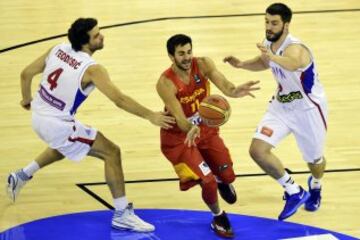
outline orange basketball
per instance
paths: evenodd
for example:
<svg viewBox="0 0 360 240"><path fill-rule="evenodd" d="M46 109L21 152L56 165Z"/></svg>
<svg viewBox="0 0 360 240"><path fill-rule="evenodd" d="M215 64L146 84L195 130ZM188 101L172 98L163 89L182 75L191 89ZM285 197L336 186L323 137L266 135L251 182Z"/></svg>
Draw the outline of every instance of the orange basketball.
<svg viewBox="0 0 360 240"><path fill-rule="evenodd" d="M222 125L226 123L228 120L230 116L231 112L231 108L227 100L223 97L219 95L210 95L203 99L203 100L200 104L199 110L199 114L204 124L205 124L210 127L217 127Z"/></svg>

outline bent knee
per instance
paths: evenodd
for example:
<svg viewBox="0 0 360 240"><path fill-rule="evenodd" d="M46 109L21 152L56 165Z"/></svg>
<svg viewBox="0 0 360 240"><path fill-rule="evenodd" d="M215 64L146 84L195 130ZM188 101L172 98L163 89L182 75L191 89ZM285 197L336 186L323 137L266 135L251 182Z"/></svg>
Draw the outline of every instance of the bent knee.
<svg viewBox="0 0 360 240"><path fill-rule="evenodd" d="M266 157L266 155L270 154L271 148L271 146L270 145L266 143L260 142L260 140L253 140L253 141L250 146L249 151L249 153L251 157L254 161L260 161Z"/></svg>
<svg viewBox="0 0 360 240"><path fill-rule="evenodd" d="M111 158L120 158L121 152L120 148L119 146L115 144L111 144L110 146L109 144L107 151L106 150L106 155L107 155Z"/></svg>
<svg viewBox="0 0 360 240"><path fill-rule="evenodd" d="M221 168L218 176L217 176L222 183L229 184L235 181L236 176L232 167L233 166L227 166L226 168L222 169Z"/></svg>

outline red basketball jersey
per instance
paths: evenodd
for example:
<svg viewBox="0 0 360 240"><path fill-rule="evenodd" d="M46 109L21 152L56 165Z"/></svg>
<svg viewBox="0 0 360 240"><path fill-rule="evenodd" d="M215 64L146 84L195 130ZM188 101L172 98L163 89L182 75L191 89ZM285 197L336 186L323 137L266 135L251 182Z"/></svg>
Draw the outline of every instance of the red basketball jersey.
<svg viewBox="0 0 360 240"><path fill-rule="evenodd" d="M198 113L198 109L202 100L210 94L210 84L207 78L202 75L199 69L196 58L192 58L192 62L190 76L190 80L188 84L185 84L176 74L171 67L166 70L163 74L167 77L168 80L173 82L177 89L177 93L176 96L179 101L180 102L185 115L192 123L199 125L201 124L201 120ZM181 131L176 125L170 131Z"/></svg>

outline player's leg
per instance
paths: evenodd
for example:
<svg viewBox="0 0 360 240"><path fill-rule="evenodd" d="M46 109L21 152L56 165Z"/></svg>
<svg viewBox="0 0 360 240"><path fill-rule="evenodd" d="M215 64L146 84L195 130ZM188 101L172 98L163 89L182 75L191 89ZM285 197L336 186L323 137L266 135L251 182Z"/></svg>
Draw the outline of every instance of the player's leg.
<svg viewBox="0 0 360 240"><path fill-rule="evenodd" d="M118 146L108 139L100 132L98 131L94 142L88 154L88 155L99 158L104 160L105 174L105 179L107 184L114 199L124 197L125 195L125 191L124 178L122 166L121 155L119 146ZM124 209L128 203L124 203L122 208Z"/></svg>
<svg viewBox="0 0 360 240"><path fill-rule="evenodd" d="M7 181L7 192L10 199L14 202L16 201L22 188L32 177L39 169L44 167L57 161L62 160L64 156L56 150L50 148L46 148L42 153L26 166L23 168L9 174Z"/></svg>
<svg viewBox="0 0 360 240"><path fill-rule="evenodd" d="M210 168L204 160L197 148L189 148L185 147L180 158L180 162L174 165L175 170L180 179L180 182L182 185L193 182L199 182L202 189L202 199L207 205L211 211L213 215L213 220L211 224L211 228L219 235L223 237L233 237L233 231L229 220L225 212L220 208L217 195L217 183L215 177L212 173Z"/></svg>
<svg viewBox="0 0 360 240"><path fill-rule="evenodd" d="M310 197L305 204L305 209L309 211L315 211L319 209L321 202L321 192L322 190L321 181L325 172L326 162L325 158L323 157L324 153L325 140L326 136L326 124L323 119L321 114L319 113L319 109L315 108L297 115L299 128L295 129L294 134L295 137L300 150L302 152L303 158L306 161L311 173L308 179L308 184L310 195Z"/></svg>
<svg viewBox="0 0 360 240"><path fill-rule="evenodd" d="M250 146L250 150L249 151L252 158L258 165L261 169L276 180L282 178L286 172L282 163L276 155L272 153L272 148L274 147L270 144L260 139L254 138L253 138Z"/></svg>
<svg viewBox="0 0 360 240"><path fill-rule="evenodd" d="M285 193L284 193L286 201L284 208L277 219L283 220L293 215L302 204L304 204L310 195L303 188L296 184L292 177L286 172L280 160L272 152L272 148L275 146L290 133L290 129L281 121L268 111L258 126L257 130L252 141L249 152L253 160L268 174L272 177L285 189Z"/></svg>
<svg viewBox="0 0 360 240"><path fill-rule="evenodd" d="M205 160L208 164L213 173L216 177L218 188L220 195L227 203L232 204L236 203L237 197L236 192L234 187L232 184L235 180L236 177L233 168L233 163L229 151L225 145L223 141L218 134L213 134L208 138L204 144L197 145L201 154Z"/></svg>
<svg viewBox="0 0 360 240"><path fill-rule="evenodd" d="M112 221L112 226L117 229L128 229L133 231L144 232L149 232L154 230L156 228L150 224L145 222L137 216L134 212L132 203L128 203L125 194L125 189L124 176L122 166L121 155L120 148L115 144L104 136L101 132L98 132L96 136L95 140L88 155L96 157L104 160L105 170L105 176L106 182L109 188L113 198L115 208L115 212Z"/></svg>
<svg viewBox="0 0 360 240"><path fill-rule="evenodd" d="M206 163L196 147L187 147L184 143L185 135L167 132L162 130L161 133L161 151L174 167L174 169L180 180L180 190L185 191L194 186L200 184L202 191L202 198L211 211L214 217L211 226L218 235L228 237L233 237L233 232L230 223L225 212L221 210L219 204L217 196L217 185L216 180L209 167Z"/></svg>
<svg viewBox="0 0 360 240"><path fill-rule="evenodd" d="M310 198L308 200L305 204L305 209L309 211L315 211L319 209L321 202L321 190L322 192L321 180L324 174L326 166L326 160L324 156L313 163L308 163L308 166L311 172L311 176L309 176L308 181L308 186L310 194Z"/></svg>

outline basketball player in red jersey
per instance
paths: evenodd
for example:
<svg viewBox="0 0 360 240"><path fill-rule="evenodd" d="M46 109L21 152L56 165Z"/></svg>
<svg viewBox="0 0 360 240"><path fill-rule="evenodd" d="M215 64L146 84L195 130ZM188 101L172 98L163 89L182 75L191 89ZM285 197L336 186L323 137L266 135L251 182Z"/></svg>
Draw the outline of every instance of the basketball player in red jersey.
<svg viewBox="0 0 360 240"><path fill-rule="evenodd" d="M165 105L167 111L176 118L177 125L168 130L161 129L161 151L172 164L180 180L180 190L184 191L198 184L202 187L202 197L214 216L211 227L217 234L223 237L233 237L234 235L230 222L226 214L219 206L217 195L217 189L225 201L231 204L236 203L236 193L231 183L235 180L235 176L229 151L220 137L218 128L209 128L202 123L198 113L198 108L202 100L209 95L210 85L208 79L213 83L227 96L237 98L249 95L254 98L252 91L260 89L256 85L259 81L250 81L244 84L236 86L227 80L216 68L212 60L206 57L196 58L192 56L192 42L190 37L182 34L178 34L171 37L167 42L167 48L168 54L173 64L161 76L157 84L157 90Z"/></svg>

